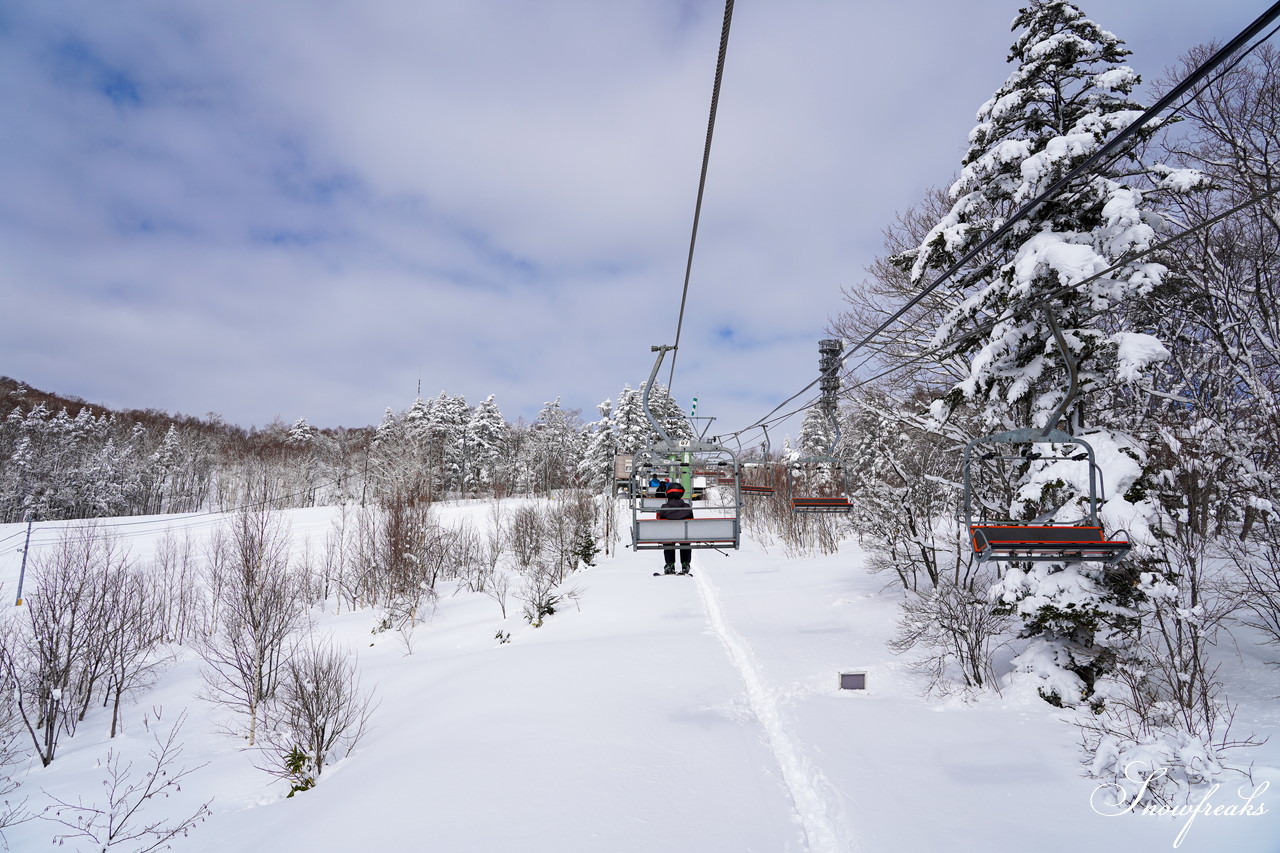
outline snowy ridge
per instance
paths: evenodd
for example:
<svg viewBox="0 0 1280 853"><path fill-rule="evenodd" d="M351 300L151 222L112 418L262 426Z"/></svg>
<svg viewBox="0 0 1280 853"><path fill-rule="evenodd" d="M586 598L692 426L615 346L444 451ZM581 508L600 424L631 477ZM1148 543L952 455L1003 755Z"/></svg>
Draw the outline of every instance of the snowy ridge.
<svg viewBox="0 0 1280 853"><path fill-rule="evenodd" d="M745 685L750 708L764 730L769 747L780 767L783 779L791 795L810 853L839 853L856 849L842 821L836 818L838 808L823 774L804 756L801 746L790 734L782 718L775 692L766 684L747 642L729 626L719 605L716 589L703 572L694 575L710 628L721 642Z"/></svg>

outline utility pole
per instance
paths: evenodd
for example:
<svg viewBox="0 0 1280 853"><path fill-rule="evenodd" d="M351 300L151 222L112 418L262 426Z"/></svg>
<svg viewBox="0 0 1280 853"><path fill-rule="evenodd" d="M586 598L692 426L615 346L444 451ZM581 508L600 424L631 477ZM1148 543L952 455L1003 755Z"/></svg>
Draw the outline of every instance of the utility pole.
<svg viewBox="0 0 1280 853"><path fill-rule="evenodd" d="M366 446L366 457L364 463L364 469L362 481L361 497L360 504L362 508L366 506L366 496L368 479L368 475L370 448Z"/></svg>
<svg viewBox="0 0 1280 853"><path fill-rule="evenodd" d="M26 539L24 545L21 565L17 588L17 594L15 602L15 606L21 606L23 603L22 593L33 523L37 514L36 510L30 510L27 515L27 524Z"/></svg>

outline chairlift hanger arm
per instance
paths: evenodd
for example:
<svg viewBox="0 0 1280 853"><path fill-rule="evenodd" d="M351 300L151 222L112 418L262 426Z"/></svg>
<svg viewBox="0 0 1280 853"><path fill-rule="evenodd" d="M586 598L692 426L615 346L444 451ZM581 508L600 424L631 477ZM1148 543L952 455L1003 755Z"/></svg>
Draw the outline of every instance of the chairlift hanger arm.
<svg viewBox="0 0 1280 853"><path fill-rule="evenodd" d="M1057 408L1047 421L1043 432L1043 436L1049 436L1055 429L1060 419L1067 413L1070 406L1074 401L1078 391L1078 374L1076 361L1068 346L1063 333L1055 317L1050 304L1046 302L1042 304L1042 312L1051 329L1052 333L1068 371L1069 383L1067 392Z"/></svg>
<svg viewBox="0 0 1280 853"><path fill-rule="evenodd" d="M658 354L642 397L642 408L646 417L663 442L669 444L671 440L670 436L653 415L649 404L649 400L661 365L667 352L677 350L675 345L653 345L650 350Z"/></svg>

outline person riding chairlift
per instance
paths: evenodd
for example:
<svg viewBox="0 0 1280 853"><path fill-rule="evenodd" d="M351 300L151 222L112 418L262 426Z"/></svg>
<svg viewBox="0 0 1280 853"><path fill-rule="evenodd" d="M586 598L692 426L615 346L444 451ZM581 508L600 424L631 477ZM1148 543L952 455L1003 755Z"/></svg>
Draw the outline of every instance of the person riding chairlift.
<svg viewBox="0 0 1280 853"><path fill-rule="evenodd" d="M695 518L690 504L682 500L683 488L679 482L667 484L665 490L666 501L656 512L657 519L672 520L682 520ZM675 559L676 543L665 543L664 552L664 574L676 574ZM681 574L690 574L692 549L681 546L680 550Z"/></svg>

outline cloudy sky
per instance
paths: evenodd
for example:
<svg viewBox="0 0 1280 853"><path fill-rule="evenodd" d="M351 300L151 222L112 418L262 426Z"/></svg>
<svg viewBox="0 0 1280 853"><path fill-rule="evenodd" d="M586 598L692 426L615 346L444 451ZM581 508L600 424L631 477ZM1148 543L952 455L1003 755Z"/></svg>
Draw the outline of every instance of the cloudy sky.
<svg viewBox="0 0 1280 853"><path fill-rule="evenodd" d="M463 394L473 405L492 392L507 418L530 417L555 396L593 420L596 403L648 378L652 345L673 342L723 12L718 0L2 0L0 24L0 374L106 405L221 416L245 427L301 417L322 426L371 424L422 395ZM1003 82L1017 0L742 0L736 6L674 391L684 405L695 395L719 433L753 422L816 376L816 342L841 304L840 288L861 282L887 222L956 170L976 109ZM1266 9L1261 0L1084 0L1084 12L1129 43L1133 67L1152 80L1193 44L1230 38Z"/></svg>

